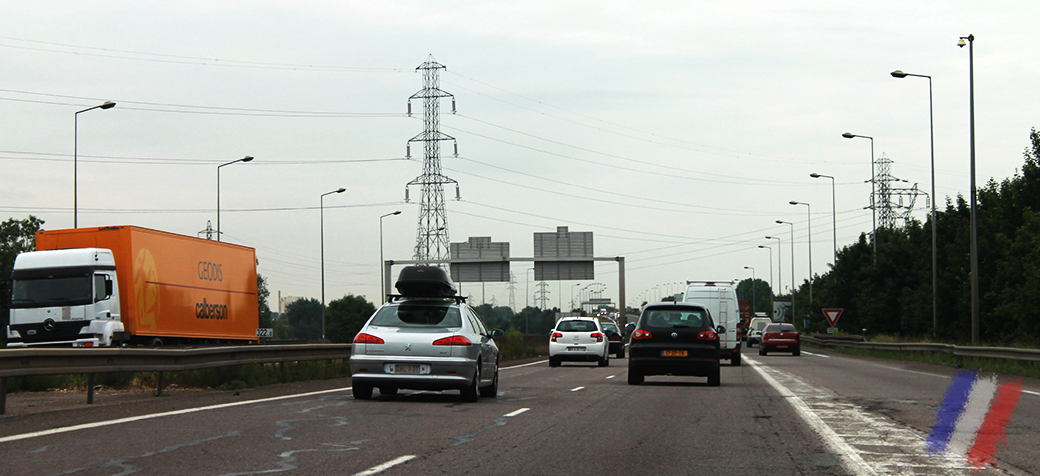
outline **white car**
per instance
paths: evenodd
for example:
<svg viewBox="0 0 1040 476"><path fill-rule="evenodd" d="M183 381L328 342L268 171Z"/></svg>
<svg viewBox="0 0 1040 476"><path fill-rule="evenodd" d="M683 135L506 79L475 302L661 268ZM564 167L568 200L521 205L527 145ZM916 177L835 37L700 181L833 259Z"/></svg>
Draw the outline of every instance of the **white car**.
<svg viewBox="0 0 1040 476"><path fill-rule="evenodd" d="M596 361L600 367L609 366L609 340L604 331L599 320L593 317L570 317L559 320L551 334L549 345L549 363L551 367L557 367L564 361Z"/></svg>

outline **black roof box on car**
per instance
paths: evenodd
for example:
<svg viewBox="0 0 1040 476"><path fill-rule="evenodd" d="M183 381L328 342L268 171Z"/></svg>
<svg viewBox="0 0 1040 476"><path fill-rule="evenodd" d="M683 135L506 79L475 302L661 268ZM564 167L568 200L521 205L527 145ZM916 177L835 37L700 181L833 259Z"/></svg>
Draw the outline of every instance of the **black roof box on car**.
<svg viewBox="0 0 1040 476"><path fill-rule="evenodd" d="M402 296L409 297L454 297L457 292L456 287L444 269L436 266L407 266L401 270L395 287Z"/></svg>

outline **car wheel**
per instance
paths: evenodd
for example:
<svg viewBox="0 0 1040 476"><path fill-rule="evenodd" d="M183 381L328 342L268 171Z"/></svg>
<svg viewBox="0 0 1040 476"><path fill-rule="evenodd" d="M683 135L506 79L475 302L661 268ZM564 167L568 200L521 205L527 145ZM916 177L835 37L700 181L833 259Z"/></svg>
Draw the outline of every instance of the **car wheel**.
<svg viewBox="0 0 1040 476"><path fill-rule="evenodd" d="M357 400L370 400L372 396L373 386L369 385L361 384L352 384L352 391L353 397Z"/></svg>
<svg viewBox="0 0 1040 476"><path fill-rule="evenodd" d="M379 387L380 395L391 396L397 395L398 392L398 388L394 387Z"/></svg>
<svg viewBox="0 0 1040 476"><path fill-rule="evenodd" d="M736 351L731 358L730 361L731 366L740 366L741 364L741 353L738 351Z"/></svg>
<svg viewBox="0 0 1040 476"><path fill-rule="evenodd" d="M478 360L476 371L473 380L468 388L462 390L461 393L462 400L466 402L476 402L479 398L479 394L478 390L479 386L481 364Z"/></svg>
<svg viewBox="0 0 1040 476"><path fill-rule="evenodd" d="M793 351L793 356L800 356L800 349L797 349Z"/></svg>
<svg viewBox="0 0 1040 476"><path fill-rule="evenodd" d="M720 372L719 368L714 369L714 373L708 376L708 386L712 386L715 387L720 386L721 381L720 376Z"/></svg>
<svg viewBox="0 0 1040 476"><path fill-rule="evenodd" d="M767 353L764 347L760 346L759 349L759 354L760 356L764 356L768 354Z"/></svg>
<svg viewBox="0 0 1040 476"><path fill-rule="evenodd" d="M598 366L603 367L608 366L609 364L609 354L608 354L603 357L600 358L598 362Z"/></svg>
<svg viewBox="0 0 1040 476"><path fill-rule="evenodd" d="M556 367L560 366L560 359L557 357L550 357L549 360L549 366L552 367Z"/></svg>
<svg viewBox="0 0 1040 476"><path fill-rule="evenodd" d="M622 346L620 350L617 352L616 357L620 359L624 359L625 357L625 350L623 346Z"/></svg>
<svg viewBox="0 0 1040 476"><path fill-rule="evenodd" d="M497 365L492 385L485 387L480 388L479 392L481 397L490 398L496 398L498 390L499 374Z"/></svg>
<svg viewBox="0 0 1040 476"><path fill-rule="evenodd" d="M644 378L643 374L636 370L630 369L628 373L628 385L639 385L644 382Z"/></svg>

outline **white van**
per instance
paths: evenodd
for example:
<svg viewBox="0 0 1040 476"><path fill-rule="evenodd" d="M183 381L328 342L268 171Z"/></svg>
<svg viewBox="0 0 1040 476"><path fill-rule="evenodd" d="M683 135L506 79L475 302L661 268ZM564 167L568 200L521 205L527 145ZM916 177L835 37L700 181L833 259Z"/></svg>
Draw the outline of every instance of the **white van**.
<svg viewBox="0 0 1040 476"><path fill-rule="evenodd" d="M700 304L708 310L716 326L724 326L726 332L719 335L720 341L720 358L730 360L731 365L737 366L741 365L740 347L741 343L738 333L738 324L740 320L735 281L698 281L688 280L683 298L684 302Z"/></svg>

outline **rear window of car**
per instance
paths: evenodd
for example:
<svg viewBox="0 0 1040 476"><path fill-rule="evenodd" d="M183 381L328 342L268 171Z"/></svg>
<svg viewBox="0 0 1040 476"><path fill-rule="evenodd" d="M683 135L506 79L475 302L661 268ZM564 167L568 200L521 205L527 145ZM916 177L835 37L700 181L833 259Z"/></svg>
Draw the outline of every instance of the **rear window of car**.
<svg viewBox="0 0 1040 476"><path fill-rule="evenodd" d="M412 328L419 327L462 328L461 314L457 308L443 305L431 304L427 305L419 304L403 304L396 306L389 306L381 308L376 314L370 324L374 326L395 327L408 327Z"/></svg>
<svg viewBox="0 0 1040 476"><path fill-rule="evenodd" d="M642 327L647 328L712 328L712 323L707 311L701 308L684 308L680 309L652 309L645 311L642 320Z"/></svg>
<svg viewBox="0 0 1040 476"><path fill-rule="evenodd" d="M604 332L608 332L619 333L619 330L617 326L611 323L602 323L602 325Z"/></svg>
<svg viewBox="0 0 1040 476"><path fill-rule="evenodd" d="M771 323L767 322L769 321L757 321L753 323L755 329L758 330L762 330Z"/></svg>
<svg viewBox="0 0 1040 476"><path fill-rule="evenodd" d="M766 327L765 332L796 332L796 328L790 324L773 324Z"/></svg>
<svg viewBox="0 0 1040 476"><path fill-rule="evenodd" d="M593 332L598 330L595 322L586 320L570 320L566 321L561 321L556 330L560 332Z"/></svg>

